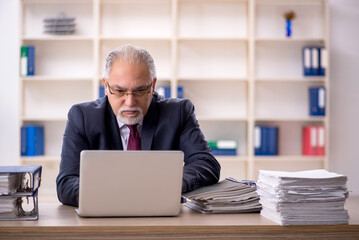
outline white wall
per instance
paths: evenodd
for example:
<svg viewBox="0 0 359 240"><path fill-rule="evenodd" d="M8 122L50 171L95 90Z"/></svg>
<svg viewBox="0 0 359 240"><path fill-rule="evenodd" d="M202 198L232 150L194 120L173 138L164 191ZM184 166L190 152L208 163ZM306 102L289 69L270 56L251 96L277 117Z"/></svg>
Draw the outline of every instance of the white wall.
<svg viewBox="0 0 359 240"><path fill-rule="evenodd" d="M359 195L359 30L358 26L359 20L359 1L355 0L330 0L331 12L331 45L330 62L331 66L330 77L330 142L329 170L347 175L349 190L352 190L352 195Z"/></svg>
<svg viewBox="0 0 359 240"><path fill-rule="evenodd" d="M359 65L359 28L356 26L359 21L359 1L355 0L330 0L331 12L331 64L330 113L330 170L347 175L349 179L349 189L352 190L352 194L359 195L359 156L359 105L359 79L358 75ZM19 130L17 127L18 119L18 57L19 53L18 46L18 9L19 5L18 1L0 0L0 95L0 165L17 164L19 149Z"/></svg>
<svg viewBox="0 0 359 240"><path fill-rule="evenodd" d="M18 114L18 58L19 54L18 45L18 28L19 24L18 15L19 1L0 0L0 87L0 165L12 165L17 164L20 149L19 145L19 134L18 123L19 119Z"/></svg>

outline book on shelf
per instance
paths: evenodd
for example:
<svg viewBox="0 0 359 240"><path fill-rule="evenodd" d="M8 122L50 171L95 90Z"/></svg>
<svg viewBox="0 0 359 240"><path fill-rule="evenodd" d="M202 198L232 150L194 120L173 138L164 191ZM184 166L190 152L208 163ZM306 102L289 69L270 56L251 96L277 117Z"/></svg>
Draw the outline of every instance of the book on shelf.
<svg viewBox="0 0 359 240"><path fill-rule="evenodd" d="M327 66L327 53L325 48L323 47L311 46L304 46L302 50L302 52L303 72L304 76L325 76L325 70Z"/></svg>
<svg viewBox="0 0 359 240"><path fill-rule="evenodd" d="M28 125L30 126L25 126L21 127L21 156L29 156L44 155L44 127L42 126Z"/></svg>
<svg viewBox="0 0 359 240"><path fill-rule="evenodd" d="M302 132L302 154L306 156L324 156L325 154L325 127L323 126L304 126Z"/></svg>
<svg viewBox="0 0 359 240"><path fill-rule="evenodd" d="M309 88L309 115L312 116L325 116L326 104L326 91L325 87L321 86L314 86Z"/></svg>
<svg viewBox="0 0 359 240"><path fill-rule="evenodd" d="M24 166L0 166L0 220L38 220L38 190L40 186L41 180L42 166L38 165L28 165Z"/></svg>
<svg viewBox="0 0 359 240"><path fill-rule="evenodd" d="M34 76L35 74L35 47L33 46L21 46L20 55L21 53L20 60L20 76L24 77L29 76Z"/></svg>
<svg viewBox="0 0 359 240"><path fill-rule="evenodd" d="M100 85L99 88L99 98L103 98L105 95L105 89L103 85Z"/></svg>
<svg viewBox="0 0 359 240"><path fill-rule="evenodd" d="M171 98L171 87L169 86L159 86L156 88L156 92L160 95L166 98ZM183 88L182 86L178 86L177 89L177 98L183 99Z"/></svg>
<svg viewBox="0 0 359 240"><path fill-rule="evenodd" d="M271 156L278 155L278 131L279 131L277 126L255 126L254 131L254 147L255 155L263 155L263 156L267 155Z"/></svg>
<svg viewBox="0 0 359 240"><path fill-rule="evenodd" d="M211 152L215 155L229 156L233 156L237 155L237 151L238 145L237 141L233 140L210 140L209 139L208 144L211 149Z"/></svg>
<svg viewBox="0 0 359 240"><path fill-rule="evenodd" d="M185 206L200 212L203 213L240 213L259 212L261 208L261 204L259 202L259 197L256 191L256 186L254 181L239 181L233 178L227 178L215 184L203 187L187 193L183 194L186 200Z"/></svg>
<svg viewBox="0 0 359 240"><path fill-rule="evenodd" d="M169 86L158 86L156 90L156 91L159 95L164 97L165 98L170 98L171 96L171 87Z"/></svg>
<svg viewBox="0 0 359 240"><path fill-rule="evenodd" d="M317 225L340 224L348 224L349 217L348 212L344 207L345 201L348 196L348 191L346 185L347 181L347 177L343 175L330 172L323 169L295 172L273 171L268 171L260 170L257 185L257 191L260 197L260 202L262 205L261 215L281 225Z"/></svg>

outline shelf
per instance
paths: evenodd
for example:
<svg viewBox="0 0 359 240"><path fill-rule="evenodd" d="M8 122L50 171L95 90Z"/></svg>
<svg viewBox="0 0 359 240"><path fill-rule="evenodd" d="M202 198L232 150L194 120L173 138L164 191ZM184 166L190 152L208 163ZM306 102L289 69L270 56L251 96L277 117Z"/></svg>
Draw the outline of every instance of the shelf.
<svg viewBox="0 0 359 240"><path fill-rule="evenodd" d="M209 77L205 78L199 77L188 77L186 78L180 78L176 80L181 81L214 81L212 82L218 81L220 82L225 81L242 82L246 82L249 80L246 78L235 78L225 77L221 78Z"/></svg>
<svg viewBox="0 0 359 240"><path fill-rule="evenodd" d="M296 156L292 156L288 155L289 156L254 156L254 160L260 162L264 161L285 162L295 162L297 161L302 162L306 161L311 162L315 161L316 162L323 162L325 157L326 156L304 156L300 155Z"/></svg>
<svg viewBox="0 0 359 240"><path fill-rule="evenodd" d="M248 38L242 37L180 37L179 36L178 41L236 41L247 42L248 40Z"/></svg>
<svg viewBox="0 0 359 240"><path fill-rule="evenodd" d="M42 35L38 36L23 36L22 39L24 41L93 41L94 37L92 36L71 35L70 35Z"/></svg>
<svg viewBox="0 0 359 240"><path fill-rule="evenodd" d="M96 99L102 84L103 71L108 54L114 49L125 44L139 46L149 51L153 57L157 68L157 86L170 86L174 95L177 86L182 86L184 98L191 100L195 107L195 113L206 140L234 140L238 142L237 156L216 156L222 166L221 178L230 176L242 179L255 179L259 169L286 170L303 170L328 166L328 156L302 156L302 128L308 125L323 126L327 129L325 142L329 143L329 115L322 117L309 116L309 88L313 86L327 87L326 98L329 99L329 76L303 77L302 47L307 46L325 46L329 52L328 25L328 0L137 0L21 0L19 44L35 46L35 76L19 77L20 84L19 99L20 125L41 124L45 129L45 156L30 158L21 158L21 162L59 162L67 113L72 105ZM257 125L279 126L279 156L264 157L253 155L254 143L253 128ZM44 34L43 18L56 16L61 11L76 18L76 33L62 36ZM293 35L289 38L285 36L285 21L283 13L293 9L297 17L293 20Z"/></svg>
<svg viewBox="0 0 359 240"><path fill-rule="evenodd" d="M170 38L171 34L171 0L154 0L152 1L142 0L140 1L102 1L100 4L100 14L99 18L100 34L103 37L121 36L121 38Z"/></svg>
<svg viewBox="0 0 359 240"><path fill-rule="evenodd" d="M261 43L264 42L272 43L279 42L277 43L289 42L287 43L294 42L306 42L304 43L313 42L317 42L324 43L325 41L325 39L323 38L298 38L300 37L295 38L277 37L268 37L266 38L255 38L255 42Z"/></svg>
<svg viewBox="0 0 359 240"><path fill-rule="evenodd" d="M40 76L36 75L38 76L32 76L24 77L20 78L24 81L29 81L27 82L35 81L33 82L40 81L78 81L85 81L83 82L89 81L93 81L92 77L88 76L87 77L83 77L73 76L75 77L67 76Z"/></svg>
<svg viewBox="0 0 359 240"><path fill-rule="evenodd" d="M228 161L243 162L247 162L248 156L224 156L214 155L217 160L220 161Z"/></svg>
<svg viewBox="0 0 359 240"><path fill-rule="evenodd" d="M308 83L313 82L324 83L326 80L327 82L326 77L322 76L324 77L317 76L319 77L308 77L290 78L285 78L281 77L275 78L255 78L254 82L255 81L257 83L276 82L296 83Z"/></svg>
<svg viewBox="0 0 359 240"><path fill-rule="evenodd" d="M233 117L229 116L223 117L215 117L207 116L203 116L199 115L201 116L197 116L197 120L200 121L210 121L217 122L222 121L227 122L236 121L243 122L247 121L247 118L245 117Z"/></svg>
<svg viewBox="0 0 359 240"><path fill-rule="evenodd" d="M21 119L22 121L31 122L43 122L47 121L54 122L58 122L67 121L67 117L56 117L42 116L44 117L38 116L22 116Z"/></svg>
<svg viewBox="0 0 359 240"><path fill-rule="evenodd" d="M178 34L179 38L203 38L201 37L210 38L246 38L248 35L247 23L248 11L247 1L180 1L178 7Z"/></svg>
<svg viewBox="0 0 359 240"><path fill-rule="evenodd" d="M100 35L99 40L104 41L169 41L173 40L169 37L160 37L152 36L154 37L148 36L150 37L142 36L132 36L134 37L128 36L125 37L121 36L101 36Z"/></svg>
<svg viewBox="0 0 359 240"><path fill-rule="evenodd" d="M29 162L39 162L39 164L43 163L44 162L60 162L61 158L60 156L49 156L46 155L42 156L31 156L27 157L23 156L20 158L20 161L24 163Z"/></svg>
<svg viewBox="0 0 359 240"><path fill-rule="evenodd" d="M258 122L279 122L277 121L283 122L287 121L289 122L293 121L294 123L295 121L302 122L323 122L328 119L326 117L318 116L316 117L255 117L254 120Z"/></svg>

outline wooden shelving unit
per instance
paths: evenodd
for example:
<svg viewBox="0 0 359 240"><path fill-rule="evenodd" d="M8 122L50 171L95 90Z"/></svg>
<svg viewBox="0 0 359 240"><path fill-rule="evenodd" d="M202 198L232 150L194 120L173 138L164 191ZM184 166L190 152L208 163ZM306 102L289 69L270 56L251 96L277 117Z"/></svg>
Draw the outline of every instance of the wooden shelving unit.
<svg viewBox="0 0 359 240"><path fill-rule="evenodd" d="M19 126L34 123L45 125L45 155L36 162L59 161L62 140L68 109L75 103L94 100L98 97L105 59L111 50L123 44L138 45L148 50L154 57L158 72L158 84L170 86L175 97L177 86L183 86L185 98L190 98L195 105L197 117L207 139L233 139L239 142L238 157L217 157L222 165L222 178L229 176L245 179L256 179L258 169L298 170L328 167L328 131L326 131L326 157L302 157L301 152L301 127L309 124L329 126L329 74L323 77L303 77L301 47L308 45L325 46L329 51L329 39L328 2L324 0L134 0L21 0L20 45L34 45L36 49L36 76L19 78L21 91L20 120ZM279 144L279 157L255 157L253 149L253 131L256 124L278 125L280 129ZM67 16L76 17L76 34L65 36L44 35L42 19L55 16L60 12L65 12ZM308 113L308 86L326 86L326 116L319 118L310 117ZM283 13L292 9L297 15L293 23L293 36L286 39ZM30 162L28 158L21 158L22 163Z"/></svg>

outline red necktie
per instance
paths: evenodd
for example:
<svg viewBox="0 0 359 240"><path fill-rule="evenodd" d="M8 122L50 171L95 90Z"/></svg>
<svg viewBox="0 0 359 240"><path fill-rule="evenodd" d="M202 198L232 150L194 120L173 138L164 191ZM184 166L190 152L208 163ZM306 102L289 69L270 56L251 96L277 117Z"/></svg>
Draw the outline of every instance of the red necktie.
<svg viewBox="0 0 359 240"><path fill-rule="evenodd" d="M130 150L141 150L141 143L139 134L137 130L137 125L139 124L134 124L136 125L127 125L127 126L130 130L130 134L128 142L127 148L128 152Z"/></svg>

